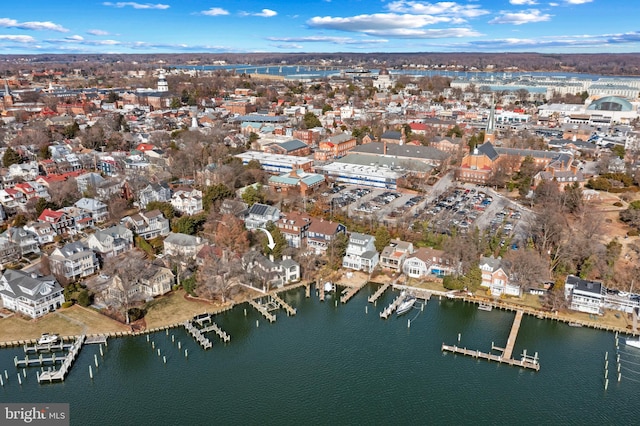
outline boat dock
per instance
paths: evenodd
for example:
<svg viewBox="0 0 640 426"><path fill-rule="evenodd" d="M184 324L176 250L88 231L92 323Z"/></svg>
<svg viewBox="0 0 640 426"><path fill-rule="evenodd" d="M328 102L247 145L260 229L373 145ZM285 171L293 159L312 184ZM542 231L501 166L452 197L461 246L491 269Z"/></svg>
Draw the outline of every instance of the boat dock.
<svg viewBox="0 0 640 426"><path fill-rule="evenodd" d="M407 294L401 293L391 304L380 313L380 317L384 319L386 319L393 314L400 304L405 300Z"/></svg>
<svg viewBox="0 0 640 426"><path fill-rule="evenodd" d="M391 283L386 283L379 287L373 295L369 296L368 301L370 303L375 303L380 296L390 287Z"/></svg>
<svg viewBox="0 0 640 426"><path fill-rule="evenodd" d="M268 309L264 304L256 302L255 300L250 299L249 298L248 303L253 307L269 321L271 322L275 322L276 318L276 316L270 313Z"/></svg>
<svg viewBox="0 0 640 426"><path fill-rule="evenodd" d="M105 335L95 335L86 337L84 344L107 344L107 339L109 338Z"/></svg>
<svg viewBox="0 0 640 426"><path fill-rule="evenodd" d="M289 305L276 294L275 293L271 295L272 300L275 302L286 311L288 315L296 315L297 311L297 310Z"/></svg>
<svg viewBox="0 0 640 426"><path fill-rule="evenodd" d="M61 339L58 343L44 344L37 344L30 346L25 345L24 348L25 354L33 353L48 352L56 352L60 351L67 350L72 347L72 343L65 343Z"/></svg>
<svg viewBox="0 0 640 426"><path fill-rule="evenodd" d="M45 382L62 381L64 380L66 375L70 369L78 354L85 340L85 335L81 335L69 348L69 352L65 356L61 366L58 370L49 368L49 370L41 372L37 372L37 379L39 383Z"/></svg>
<svg viewBox="0 0 640 426"><path fill-rule="evenodd" d="M189 320L184 323L184 327L205 350L211 348L212 344L210 340L202 334L201 330L197 329Z"/></svg>
<svg viewBox="0 0 640 426"><path fill-rule="evenodd" d="M514 359L512 357L513 350L524 312L521 310L517 310L515 318L505 348L496 347L492 341L491 350L501 351L500 355L469 349L455 345L454 346L443 344L441 350L487 360L539 371L540 368L537 351L533 357L528 356L526 350L524 350L520 360Z"/></svg>
<svg viewBox="0 0 640 426"><path fill-rule="evenodd" d="M208 332L213 331L225 342L229 342L230 340L230 336L224 331L214 322L212 322L212 324L200 330L199 330L201 334L207 333Z"/></svg>
<svg viewBox="0 0 640 426"><path fill-rule="evenodd" d="M521 323L524 312L522 311L517 311L512 327L510 334L507 341L507 344L503 353L503 357L509 359L511 357L515 343Z"/></svg>
<svg viewBox="0 0 640 426"><path fill-rule="evenodd" d="M357 287L348 287L343 290L341 294L341 303L345 304L346 303L363 287L361 286Z"/></svg>

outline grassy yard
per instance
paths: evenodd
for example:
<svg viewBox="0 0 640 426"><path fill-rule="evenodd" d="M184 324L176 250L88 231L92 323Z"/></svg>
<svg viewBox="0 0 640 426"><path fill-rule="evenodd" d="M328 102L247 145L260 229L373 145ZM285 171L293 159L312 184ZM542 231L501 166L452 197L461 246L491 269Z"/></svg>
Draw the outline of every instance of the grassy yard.
<svg viewBox="0 0 640 426"><path fill-rule="evenodd" d="M195 315L207 312L211 312L223 306L217 303L191 299L185 299L185 294L184 290L178 290L167 295L156 299L149 303L145 320L147 328L153 328L161 326L185 321L192 318Z"/></svg>
<svg viewBox="0 0 640 426"><path fill-rule="evenodd" d="M62 309L38 319L28 319L24 317L14 315L7 318L0 319L0 341L8 341L30 339L40 337L42 333L54 333L64 336L86 334L98 334L130 330L127 326L92 310L75 305L69 308Z"/></svg>

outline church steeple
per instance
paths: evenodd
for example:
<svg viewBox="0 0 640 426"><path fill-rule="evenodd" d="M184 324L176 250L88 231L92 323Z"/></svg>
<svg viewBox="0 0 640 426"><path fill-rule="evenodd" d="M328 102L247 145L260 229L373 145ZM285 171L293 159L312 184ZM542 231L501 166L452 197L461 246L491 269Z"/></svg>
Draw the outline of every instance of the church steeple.
<svg viewBox="0 0 640 426"><path fill-rule="evenodd" d="M487 123L485 130L484 142L495 142L495 101L492 95L492 103Z"/></svg>
<svg viewBox="0 0 640 426"><path fill-rule="evenodd" d="M13 106L13 97L10 91L7 79L5 79L4 82L3 106L5 109L9 107Z"/></svg>

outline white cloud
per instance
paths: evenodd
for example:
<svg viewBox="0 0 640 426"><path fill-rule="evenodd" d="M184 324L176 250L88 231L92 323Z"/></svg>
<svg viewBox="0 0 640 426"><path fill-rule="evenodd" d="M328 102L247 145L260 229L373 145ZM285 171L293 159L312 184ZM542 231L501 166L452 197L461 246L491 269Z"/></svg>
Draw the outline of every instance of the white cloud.
<svg viewBox="0 0 640 426"><path fill-rule="evenodd" d="M549 21L553 15L547 14L543 14L538 10L532 9L520 12L511 12L501 11L499 16L489 21L490 24L505 24L520 25L530 23L542 22Z"/></svg>
<svg viewBox="0 0 640 426"><path fill-rule="evenodd" d="M534 0L509 0L510 4L515 5L535 5L538 3Z"/></svg>
<svg viewBox="0 0 640 426"><path fill-rule="evenodd" d="M254 12L249 12L243 11L239 12L240 17L241 16L248 16L265 17L267 18L272 17L277 15L277 12L269 9L262 9L262 11L253 13Z"/></svg>
<svg viewBox="0 0 640 426"><path fill-rule="evenodd" d="M17 20L8 18L0 18L0 27L21 29L28 30L44 30L60 32L69 32L69 30L60 25L54 23L49 21L40 21L18 22Z"/></svg>
<svg viewBox="0 0 640 426"><path fill-rule="evenodd" d="M0 35L0 41L8 41L20 43L35 43L36 39L30 36L22 35Z"/></svg>
<svg viewBox="0 0 640 426"><path fill-rule="evenodd" d="M419 15L437 15L454 16L468 18L475 18L490 13L482 9L477 5L461 5L455 2L442 2L432 3L416 1L398 0L388 4L387 8L392 12L401 13L409 13Z"/></svg>
<svg viewBox="0 0 640 426"><path fill-rule="evenodd" d="M299 50L305 48L301 45L292 43L286 43L288 44L283 44L273 45L273 47L280 49L294 49Z"/></svg>
<svg viewBox="0 0 640 426"><path fill-rule="evenodd" d="M217 7L213 7L208 10L202 11L201 14L203 15L212 16L216 16L229 15L228 11L222 8Z"/></svg>
<svg viewBox="0 0 640 426"><path fill-rule="evenodd" d="M579 5L589 3L590 3L594 0L565 0L567 4L575 5Z"/></svg>
<svg viewBox="0 0 640 426"><path fill-rule="evenodd" d="M106 36L110 34L109 32L103 30L95 29L91 29L93 30L88 30L87 33L92 35L99 36Z"/></svg>
<svg viewBox="0 0 640 426"><path fill-rule="evenodd" d="M64 39L67 40L71 42L80 42L84 40L85 39L81 36L79 35L75 35L67 37Z"/></svg>
<svg viewBox="0 0 640 426"><path fill-rule="evenodd" d="M366 14L343 18L326 16L324 17L313 17L307 22L310 26L314 27L346 31L361 31L367 33L373 31L379 31L387 29L420 28L429 25L452 22L452 19L448 17L436 17L429 15L417 15L405 14L401 15L393 13L382 13L378 14Z"/></svg>
<svg viewBox="0 0 640 426"><path fill-rule="evenodd" d="M103 2L102 4L105 6L109 6L118 8L131 7L135 9L158 9L162 10L167 9L171 6L164 4L141 3L133 2L115 2L117 3L109 2Z"/></svg>
<svg viewBox="0 0 640 426"><path fill-rule="evenodd" d="M559 5L559 3L553 2L549 3L549 6L554 7L558 7Z"/></svg>

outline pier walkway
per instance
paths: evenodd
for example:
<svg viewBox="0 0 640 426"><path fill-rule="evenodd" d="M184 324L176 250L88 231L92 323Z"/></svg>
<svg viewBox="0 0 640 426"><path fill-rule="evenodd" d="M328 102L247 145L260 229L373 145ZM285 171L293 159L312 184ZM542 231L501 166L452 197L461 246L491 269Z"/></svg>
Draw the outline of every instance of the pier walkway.
<svg viewBox="0 0 640 426"><path fill-rule="evenodd" d="M380 313L380 317L384 319L386 319L391 315L393 314L400 304L404 301L406 297L406 293L401 293L391 304Z"/></svg>
<svg viewBox="0 0 640 426"><path fill-rule="evenodd" d="M44 344L37 344L30 346L25 345L24 348L25 354L33 353L48 352L56 352L60 351L67 350L74 344L70 343L65 343L61 339L58 343Z"/></svg>
<svg viewBox="0 0 640 426"><path fill-rule="evenodd" d="M37 379L39 383L45 382L64 381L66 375L70 369L78 354L85 340L85 335L82 335L72 344L59 369L57 370L49 368L49 370L41 372L37 372Z"/></svg>
<svg viewBox="0 0 640 426"><path fill-rule="evenodd" d="M515 343L521 323L524 312L520 310L521 311L517 311L512 327L503 355L504 358L510 359L512 354Z"/></svg>
<svg viewBox="0 0 640 426"><path fill-rule="evenodd" d="M289 305L276 294L275 293L271 295L271 296L273 300L274 301L287 312L288 315L296 315L297 311L297 310Z"/></svg>
<svg viewBox="0 0 640 426"><path fill-rule="evenodd" d="M464 348L443 344L441 350L487 360L534 370L539 372L540 366L538 360L538 356L537 351L534 357L528 356L525 349L520 360L514 359L512 357L513 350L524 312L523 310L518 310L516 314L505 349L495 346L492 342L491 350L501 351L500 355Z"/></svg>
<svg viewBox="0 0 640 426"><path fill-rule="evenodd" d="M254 300L251 299L247 302L253 307L260 313L269 321L271 322L275 322L276 318L276 316L270 313L265 305L259 303Z"/></svg>
<svg viewBox="0 0 640 426"><path fill-rule="evenodd" d="M229 342L230 340L230 336L224 331L214 322L212 322L212 324L198 331L203 334L208 332L213 331L225 342Z"/></svg>
<svg viewBox="0 0 640 426"><path fill-rule="evenodd" d="M212 344L210 340L202 334L201 330L197 329L189 320L184 323L184 327L205 350L211 348Z"/></svg>
<svg viewBox="0 0 640 426"><path fill-rule="evenodd" d="M391 286L391 283L386 283L379 287L373 295L369 296L368 301L370 303L375 303L380 296Z"/></svg>

